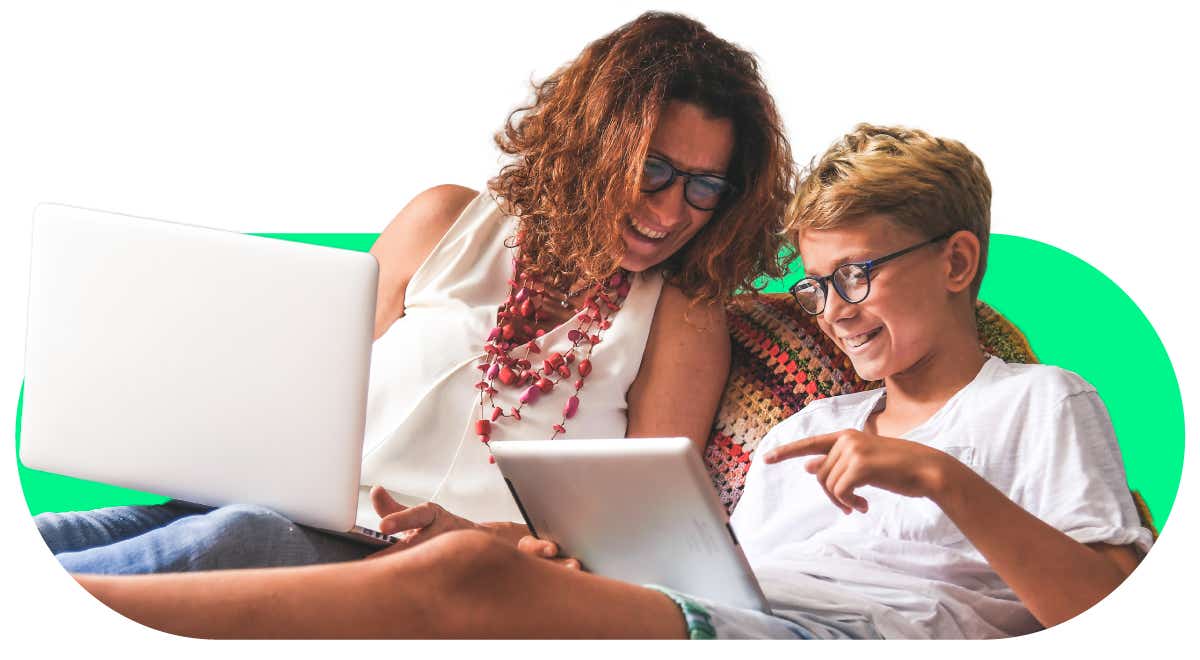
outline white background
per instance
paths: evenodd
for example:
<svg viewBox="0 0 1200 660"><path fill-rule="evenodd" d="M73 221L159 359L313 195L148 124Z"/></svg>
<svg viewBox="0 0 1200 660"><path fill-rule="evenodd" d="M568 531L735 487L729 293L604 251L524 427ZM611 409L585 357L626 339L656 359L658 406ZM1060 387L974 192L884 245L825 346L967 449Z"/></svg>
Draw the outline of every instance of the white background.
<svg viewBox="0 0 1200 660"><path fill-rule="evenodd" d="M582 46L652 6L642 2L537 3L229 2L41 2L0 5L0 397L14 417L22 371L30 216L36 202L52 201L244 231L379 232L411 195L446 181L479 188L497 167L491 135L528 92L528 85L578 53ZM796 3L729 1L654 4L654 8L685 10L722 36L755 51L784 115L798 160L806 161L859 121L907 124L961 140L983 158L994 184L993 231L1031 237L1068 250L1104 271L1140 305L1169 350L1191 417L1197 364L1191 279L1195 256L1197 123L1195 21L1184 8L1122 5L955 4ZM1071 623L1027 638L983 645L841 645L833 652L864 654L1102 652L1106 655L1189 642L1198 572L1194 560L1198 534L1195 449L1188 446L1182 486L1161 541L1135 575L1110 598ZM0 452L0 515L5 526L3 622L11 645L21 640L84 652L127 641L189 656L214 649L145 630L104 609L75 586L44 549L24 508L11 452ZM1031 295L1054 295L1038 285L1038 264L1029 264ZM285 652L338 652L308 644ZM489 645L486 652L515 652L515 647Z"/></svg>

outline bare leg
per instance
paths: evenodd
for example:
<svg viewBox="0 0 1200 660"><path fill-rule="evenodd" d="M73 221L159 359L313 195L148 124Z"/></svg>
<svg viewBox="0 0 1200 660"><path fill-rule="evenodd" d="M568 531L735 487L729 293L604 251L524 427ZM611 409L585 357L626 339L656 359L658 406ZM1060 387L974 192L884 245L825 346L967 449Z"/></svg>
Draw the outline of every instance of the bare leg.
<svg viewBox="0 0 1200 660"><path fill-rule="evenodd" d="M366 560L306 567L118 577L81 575L75 577L94 596L128 618L163 631L195 637L378 638L685 638L684 620L676 605L660 592L569 569L522 553L484 532L452 532L402 552Z"/></svg>

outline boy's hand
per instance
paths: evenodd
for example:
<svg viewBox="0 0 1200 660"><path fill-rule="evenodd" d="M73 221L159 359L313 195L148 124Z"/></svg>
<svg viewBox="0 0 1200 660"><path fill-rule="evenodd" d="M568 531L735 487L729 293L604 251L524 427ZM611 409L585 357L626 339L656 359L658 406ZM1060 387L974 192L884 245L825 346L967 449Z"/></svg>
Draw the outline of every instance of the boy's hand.
<svg viewBox="0 0 1200 660"><path fill-rule="evenodd" d="M577 558L563 558L557 556L559 551L557 544L531 536L525 536L518 542L517 546L520 551L536 557L549 560L571 570L581 570L581 565Z"/></svg>
<svg viewBox="0 0 1200 660"><path fill-rule="evenodd" d="M948 460L955 460L943 452L918 443L848 429L842 431L814 436L783 445L767 453L763 458L766 463L774 463L802 456L816 456L805 463L805 469L816 476L832 502L847 515L853 510L866 513L868 501L854 492L860 486L869 485L910 497L929 497L942 487Z"/></svg>

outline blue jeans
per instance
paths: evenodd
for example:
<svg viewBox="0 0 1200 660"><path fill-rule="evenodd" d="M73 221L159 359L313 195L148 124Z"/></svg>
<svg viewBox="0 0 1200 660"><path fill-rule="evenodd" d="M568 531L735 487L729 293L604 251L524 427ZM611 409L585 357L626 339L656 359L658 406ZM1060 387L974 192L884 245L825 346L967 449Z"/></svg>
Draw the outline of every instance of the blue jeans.
<svg viewBox="0 0 1200 660"><path fill-rule="evenodd" d="M297 525L283 516L263 507L248 505L231 505L214 509L173 501L162 505L118 507L88 511L40 514L34 518L37 527L50 549L69 572L77 573L128 574L307 565L361 559L375 550L370 546Z"/></svg>

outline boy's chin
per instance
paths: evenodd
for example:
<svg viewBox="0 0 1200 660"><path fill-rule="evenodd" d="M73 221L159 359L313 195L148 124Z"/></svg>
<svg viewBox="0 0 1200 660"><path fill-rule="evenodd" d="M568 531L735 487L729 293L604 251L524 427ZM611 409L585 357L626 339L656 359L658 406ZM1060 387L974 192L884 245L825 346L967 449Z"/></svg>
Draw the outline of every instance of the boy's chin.
<svg viewBox="0 0 1200 660"><path fill-rule="evenodd" d="M852 357L850 357L851 364L859 378L868 382L883 380L888 374L885 364L879 360L856 360Z"/></svg>

